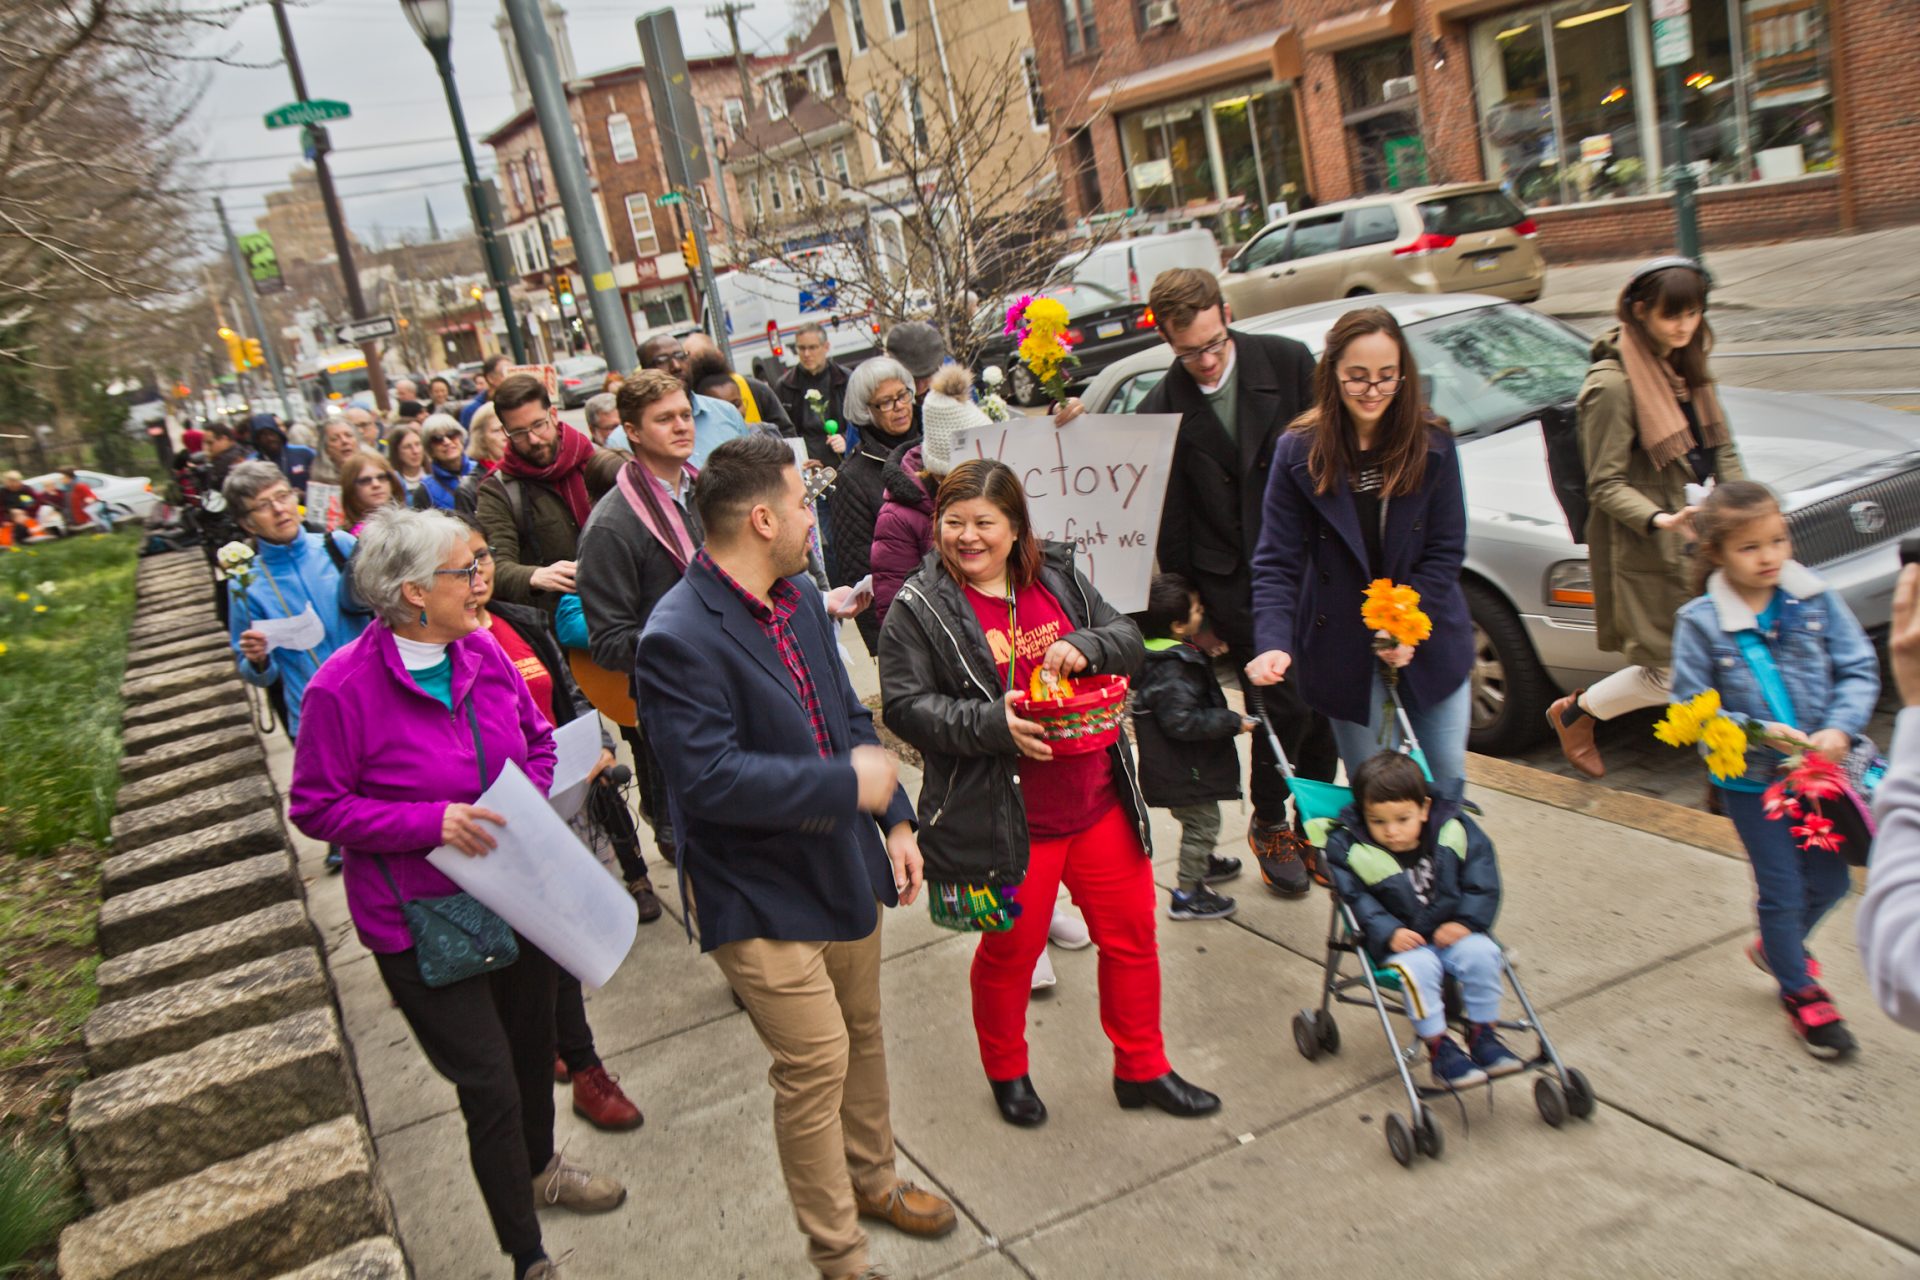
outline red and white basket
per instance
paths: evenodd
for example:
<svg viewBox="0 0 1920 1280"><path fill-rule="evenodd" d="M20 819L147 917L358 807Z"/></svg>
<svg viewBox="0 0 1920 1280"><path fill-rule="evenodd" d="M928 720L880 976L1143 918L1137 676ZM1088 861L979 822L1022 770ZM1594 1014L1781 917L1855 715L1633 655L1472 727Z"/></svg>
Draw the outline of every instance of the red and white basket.
<svg viewBox="0 0 1920 1280"><path fill-rule="evenodd" d="M1017 715L1040 724L1057 757L1085 754L1103 750L1117 741L1126 712L1128 680L1121 675L1070 676L1075 693L1067 699L1034 702L1026 692L1016 692L1012 703Z"/></svg>

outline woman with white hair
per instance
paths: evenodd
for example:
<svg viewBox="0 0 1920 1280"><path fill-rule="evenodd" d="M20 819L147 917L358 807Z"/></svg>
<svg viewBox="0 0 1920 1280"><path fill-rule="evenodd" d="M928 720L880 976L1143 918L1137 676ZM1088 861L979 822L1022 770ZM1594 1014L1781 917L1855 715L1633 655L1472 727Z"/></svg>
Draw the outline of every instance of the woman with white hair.
<svg viewBox="0 0 1920 1280"><path fill-rule="evenodd" d="M467 454L471 464L455 495L454 510L473 515L476 510L478 485L501 466L508 446L504 428L500 422L497 407L490 399L476 410L469 422Z"/></svg>
<svg viewBox="0 0 1920 1280"><path fill-rule="evenodd" d="M489 854L502 816L474 803L510 760L544 791L551 781L556 754L548 721L506 652L481 630L482 571L464 524L438 513L389 508L369 521L355 557L355 585L376 616L361 636L334 655L308 685L289 795L289 817L305 834L342 846L349 917L433 1067L455 1085L467 1129L471 1163L501 1248L513 1257L515 1280L549 1280L558 1273L544 1252L535 1203L601 1213L624 1202L625 1188L564 1161L555 1150L552 1077L556 972L551 959L516 934L518 957L506 965L463 975L438 971L433 953L424 961L402 904L458 896L459 887L428 862L425 854L444 844L471 858Z"/></svg>
<svg viewBox="0 0 1920 1280"><path fill-rule="evenodd" d="M466 433L452 415L436 413L428 417L421 432L429 464L421 480L435 508L453 510L458 489L463 479L477 467L465 453Z"/></svg>
<svg viewBox="0 0 1920 1280"><path fill-rule="evenodd" d="M855 585L868 575L876 522L885 491L884 471L894 452L919 441L921 433L920 409L915 400L915 379L907 367L891 357L881 356L862 362L849 377L844 406L848 421L858 429L858 440L842 461L829 504L832 523L832 582L836 585ZM870 653L877 653L879 626L871 610L858 615L854 621Z"/></svg>

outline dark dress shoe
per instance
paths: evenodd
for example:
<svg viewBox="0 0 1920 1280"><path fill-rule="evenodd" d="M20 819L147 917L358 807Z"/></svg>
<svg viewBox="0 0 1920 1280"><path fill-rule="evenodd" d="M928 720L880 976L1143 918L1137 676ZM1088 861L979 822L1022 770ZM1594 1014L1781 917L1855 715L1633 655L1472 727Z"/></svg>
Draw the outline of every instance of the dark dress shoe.
<svg viewBox="0 0 1920 1280"><path fill-rule="evenodd" d="M1021 1127L1035 1127L1044 1123L1048 1115L1046 1107L1033 1088L1030 1076L1024 1075L1011 1081L989 1081L1000 1114L1007 1123Z"/></svg>
<svg viewBox="0 0 1920 1280"><path fill-rule="evenodd" d="M1138 1109L1150 1104L1171 1115L1183 1117L1195 1117L1212 1113L1220 1108L1221 1102L1217 1095L1187 1082L1170 1070L1160 1077L1145 1082L1132 1082L1115 1078L1113 1082L1115 1095L1121 1107L1127 1109Z"/></svg>

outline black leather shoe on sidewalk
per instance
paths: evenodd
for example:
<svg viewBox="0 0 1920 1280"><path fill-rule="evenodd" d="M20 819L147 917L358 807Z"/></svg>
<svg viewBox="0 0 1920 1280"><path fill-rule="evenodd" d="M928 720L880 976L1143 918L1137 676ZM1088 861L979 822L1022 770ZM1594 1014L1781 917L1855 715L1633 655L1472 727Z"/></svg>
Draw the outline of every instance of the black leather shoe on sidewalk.
<svg viewBox="0 0 1920 1280"><path fill-rule="evenodd" d="M1113 1082L1115 1095L1121 1107L1127 1109L1139 1109L1150 1104L1171 1115L1182 1117L1196 1117L1212 1113L1220 1108L1221 1102L1217 1095L1187 1082L1170 1070L1160 1077L1145 1082L1131 1082L1115 1078Z"/></svg>
<svg viewBox="0 0 1920 1280"><path fill-rule="evenodd" d="M1046 1107L1033 1088L1030 1076L1025 1075L1010 1081L988 1081L1003 1119L1010 1124L1021 1127L1037 1127L1046 1121L1048 1114Z"/></svg>

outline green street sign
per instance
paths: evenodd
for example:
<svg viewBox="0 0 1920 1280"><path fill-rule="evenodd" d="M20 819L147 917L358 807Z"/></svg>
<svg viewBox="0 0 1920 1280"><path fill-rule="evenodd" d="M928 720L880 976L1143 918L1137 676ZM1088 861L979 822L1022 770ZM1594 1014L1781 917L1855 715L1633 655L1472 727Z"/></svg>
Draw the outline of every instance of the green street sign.
<svg viewBox="0 0 1920 1280"><path fill-rule="evenodd" d="M351 113L347 103L333 100L311 100L289 104L266 114L264 118L266 127L272 129L314 124L332 120L349 118Z"/></svg>
<svg viewBox="0 0 1920 1280"><path fill-rule="evenodd" d="M677 191L669 191L659 196L656 200L656 205L662 207L685 203L685 197Z"/></svg>

